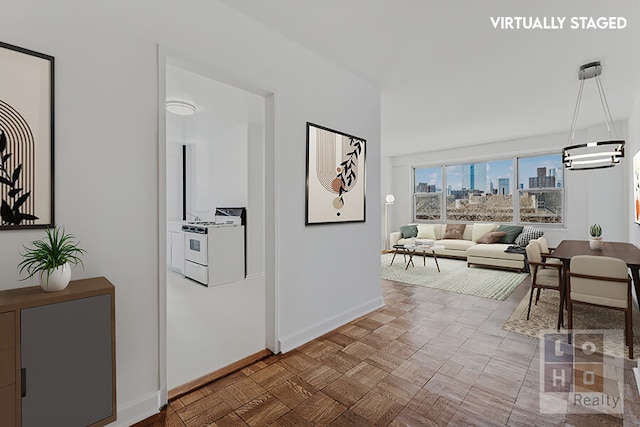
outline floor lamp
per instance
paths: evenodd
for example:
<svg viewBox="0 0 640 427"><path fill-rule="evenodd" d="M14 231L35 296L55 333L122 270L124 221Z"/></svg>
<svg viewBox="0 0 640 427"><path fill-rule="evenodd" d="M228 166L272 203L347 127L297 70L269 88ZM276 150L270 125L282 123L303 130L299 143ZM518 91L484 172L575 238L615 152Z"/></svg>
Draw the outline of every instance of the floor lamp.
<svg viewBox="0 0 640 427"><path fill-rule="evenodd" d="M395 197L391 194L386 195L385 210L385 249L387 250L391 249L389 247L390 240L389 238L388 227L388 208L389 206L394 204Z"/></svg>

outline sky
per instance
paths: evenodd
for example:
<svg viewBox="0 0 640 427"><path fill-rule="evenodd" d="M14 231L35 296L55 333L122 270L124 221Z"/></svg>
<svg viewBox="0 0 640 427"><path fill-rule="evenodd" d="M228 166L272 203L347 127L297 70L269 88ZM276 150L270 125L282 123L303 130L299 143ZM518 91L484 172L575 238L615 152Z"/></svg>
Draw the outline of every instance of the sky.
<svg viewBox="0 0 640 427"><path fill-rule="evenodd" d="M560 154L544 155L546 156L527 157L519 158L520 182L525 189L528 185L528 178L537 176L537 167L547 167L547 174L550 168L556 168L558 172L557 180L562 181L563 168L562 165L562 158ZM487 177L493 182L494 188L498 188L498 178L509 178L511 186L514 178L513 163L512 159L500 160L487 162ZM416 184L424 182L437 185L437 190L441 191L441 185L442 170L440 166L426 168L416 168ZM452 165L447 167L447 185L451 185L454 190L461 189L462 185L462 165Z"/></svg>

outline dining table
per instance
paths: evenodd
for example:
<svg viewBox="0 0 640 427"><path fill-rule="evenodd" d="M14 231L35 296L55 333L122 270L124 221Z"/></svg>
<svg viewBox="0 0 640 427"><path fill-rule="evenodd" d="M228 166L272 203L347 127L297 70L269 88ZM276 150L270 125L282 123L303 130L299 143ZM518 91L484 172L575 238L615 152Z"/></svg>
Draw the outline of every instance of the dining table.
<svg viewBox="0 0 640 427"><path fill-rule="evenodd" d="M618 258L625 262L631 272L637 300L640 305L640 249L631 243L623 242L604 242L602 250L594 250L590 248L589 241L585 240L562 240L558 246L547 256L561 260L563 264L563 271L564 289L567 290L567 285L569 266L572 257L579 255L588 255Z"/></svg>

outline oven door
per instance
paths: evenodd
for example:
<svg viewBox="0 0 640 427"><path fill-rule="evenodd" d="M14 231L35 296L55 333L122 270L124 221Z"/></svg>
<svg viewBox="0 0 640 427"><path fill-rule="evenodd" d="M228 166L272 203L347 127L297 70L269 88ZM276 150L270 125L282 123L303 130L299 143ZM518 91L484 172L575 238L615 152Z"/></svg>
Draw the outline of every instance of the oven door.
<svg viewBox="0 0 640 427"><path fill-rule="evenodd" d="M208 265L207 242L207 234L185 232L185 260L193 262L204 266Z"/></svg>
<svg viewBox="0 0 640 427"><path fill-rule="evenodd" d="M208 267L206 266L189 261L185 261L185 277L196 281L204 285L208 286Z"/></svg>

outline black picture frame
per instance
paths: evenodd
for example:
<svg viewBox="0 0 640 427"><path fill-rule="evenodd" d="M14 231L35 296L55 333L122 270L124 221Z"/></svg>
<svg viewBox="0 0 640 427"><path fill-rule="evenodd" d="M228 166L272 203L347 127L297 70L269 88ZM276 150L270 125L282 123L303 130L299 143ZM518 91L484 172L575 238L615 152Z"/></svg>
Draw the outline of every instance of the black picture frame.
<svg viewBox="0 0 640 427"><path fill-rule="evenodd" d="M306 172L306 192L305 225L329 224L351 222L366 222L366 140L362 138L312 123L307 121Z"/></svg>
<svg viewBox="0 0 640 427"><path fill-rule="evenodd" d="M0 67L2 74L0 81L0 230L48 228L54 225L54 57L20 47L0 42Z"/></svg>

